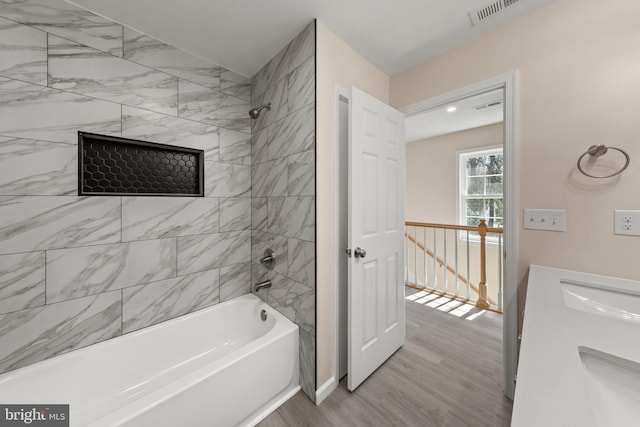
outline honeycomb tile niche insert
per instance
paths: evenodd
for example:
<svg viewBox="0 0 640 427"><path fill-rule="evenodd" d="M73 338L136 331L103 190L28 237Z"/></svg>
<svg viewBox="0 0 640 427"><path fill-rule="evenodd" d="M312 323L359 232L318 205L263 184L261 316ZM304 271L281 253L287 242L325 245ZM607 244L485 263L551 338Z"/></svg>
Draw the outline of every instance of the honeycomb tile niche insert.
<svg viewBox="0 0 640 427"><path fill-rule="evenodd" d="M83 132L78 132L79 165L78 169L79 181L79 195L193 196L204 197L204 151L200 150L129 139L94 134Z"/></svg>

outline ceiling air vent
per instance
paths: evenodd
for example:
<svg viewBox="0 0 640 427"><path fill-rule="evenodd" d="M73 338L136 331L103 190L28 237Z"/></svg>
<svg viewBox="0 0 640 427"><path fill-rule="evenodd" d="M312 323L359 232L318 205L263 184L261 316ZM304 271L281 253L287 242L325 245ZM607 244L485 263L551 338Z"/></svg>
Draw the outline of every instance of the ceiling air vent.
<svg viewBox="0 0 640 427"><path fill-rule="evenodd" d="M497 0L482 8L469 12L469 16L472 24L472 26L476 26L488 18L497 14L506 8L512 6L521 0Z"/></svg>

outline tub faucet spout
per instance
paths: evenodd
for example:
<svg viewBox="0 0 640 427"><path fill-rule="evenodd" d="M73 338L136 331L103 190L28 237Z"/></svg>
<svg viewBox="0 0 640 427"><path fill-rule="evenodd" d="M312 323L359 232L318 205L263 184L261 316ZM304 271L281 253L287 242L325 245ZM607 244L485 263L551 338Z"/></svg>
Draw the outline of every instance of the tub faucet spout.
<svg viewBox="0 0 640 427"><path fill-rule="evenodd" d="M256 284L255 287L254 292L258 292L261 289L266 288L270 288L272 285L271 280L267 280Z"/></svg>

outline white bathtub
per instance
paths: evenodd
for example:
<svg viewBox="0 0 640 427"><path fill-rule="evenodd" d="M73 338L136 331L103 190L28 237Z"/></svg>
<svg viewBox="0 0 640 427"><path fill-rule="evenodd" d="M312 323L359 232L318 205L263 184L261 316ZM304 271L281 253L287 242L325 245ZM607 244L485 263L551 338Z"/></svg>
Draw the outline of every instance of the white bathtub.
<svg viewBox="0 0 640 427"><path fill-rule="evenodd" d="M209 308L135 332L0 375L0 404L70 404L70 426L111 426L217 426L254 425L300 390L298 372L298 327L286 318L253 295L245 295ZM261 321L260 310L267 310L267 321Z"/></svg>

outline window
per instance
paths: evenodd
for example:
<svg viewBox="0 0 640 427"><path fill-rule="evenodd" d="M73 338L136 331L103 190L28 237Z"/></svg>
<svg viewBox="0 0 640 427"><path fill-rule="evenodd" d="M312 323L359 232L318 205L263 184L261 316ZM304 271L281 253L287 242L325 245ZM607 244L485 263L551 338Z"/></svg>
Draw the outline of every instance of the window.
<svg viewBox="0 0 640 427"><path fill-rule="evenodd" d="M502 147L462 152L458 153L459 163L459 224L475 226L479 225L480 219L485 218L488 228L503 228L503 154Z"/></svg>

